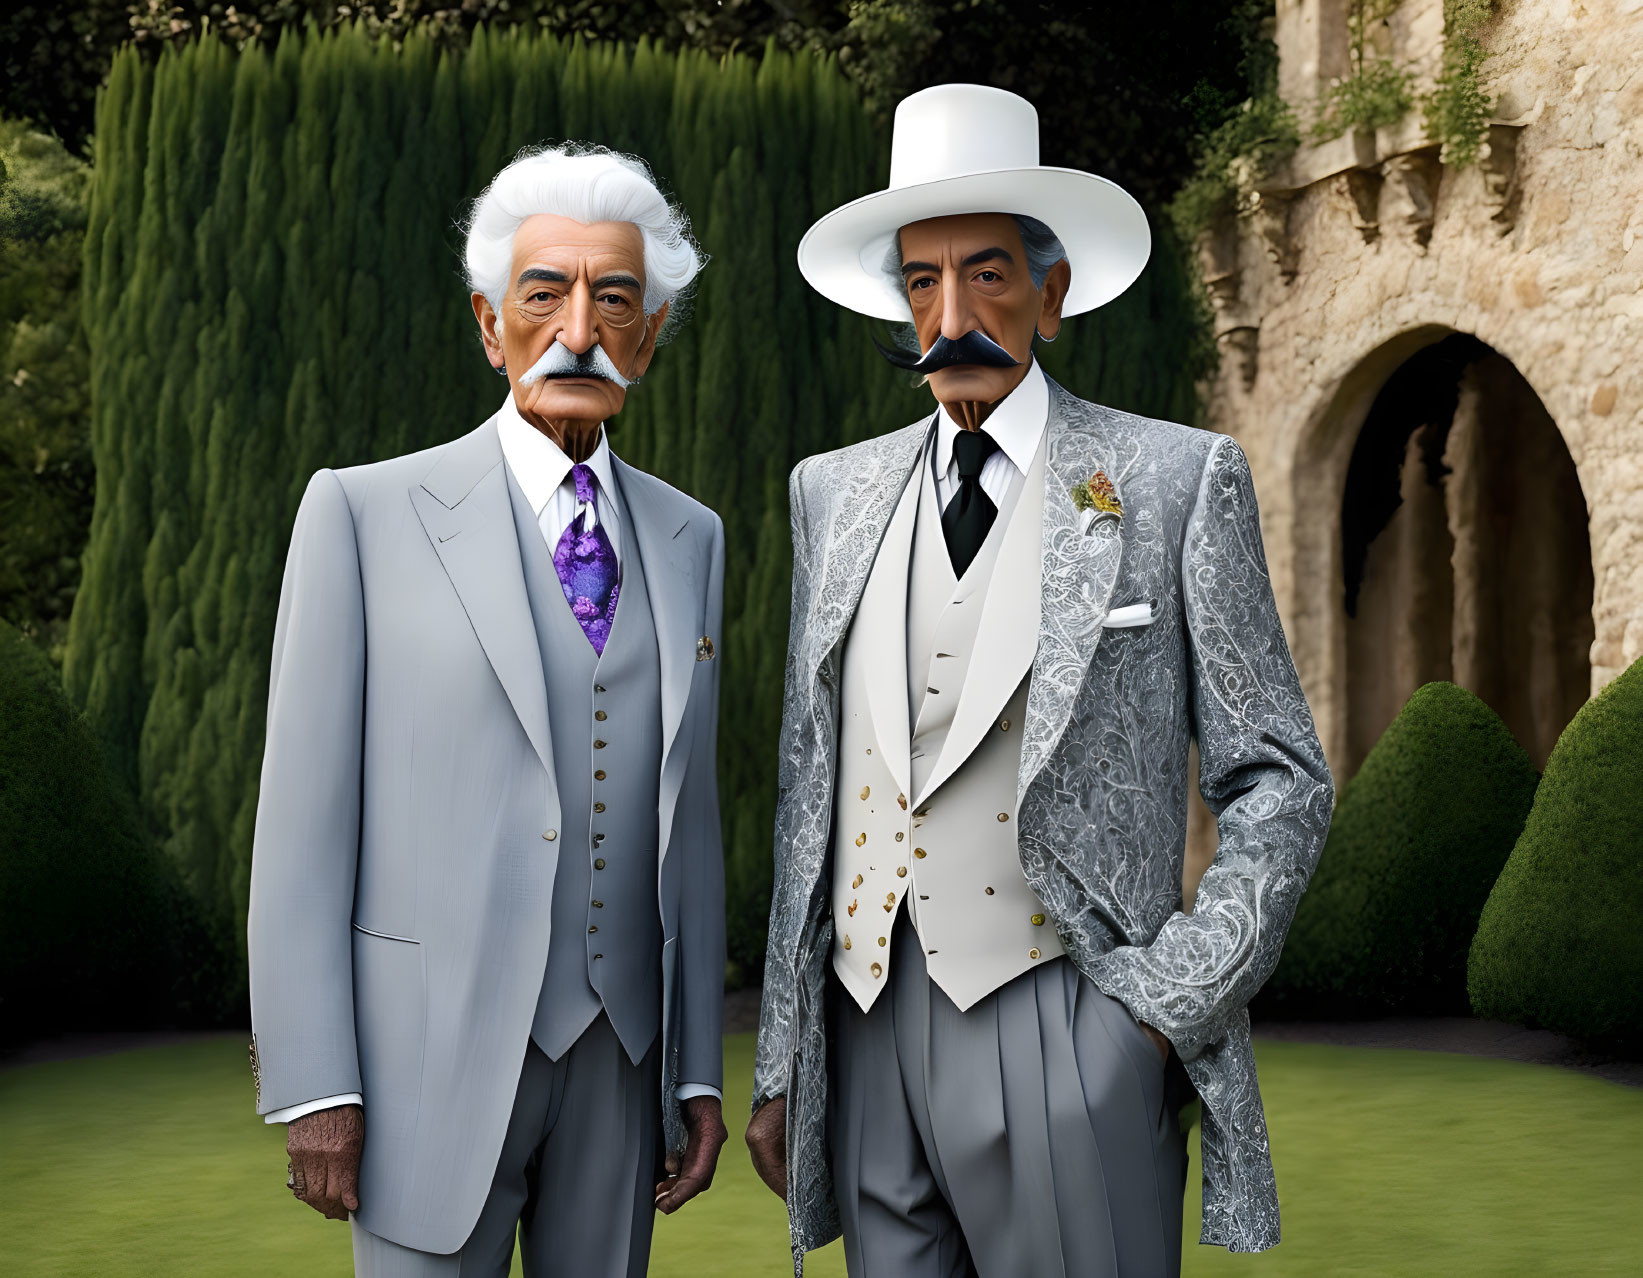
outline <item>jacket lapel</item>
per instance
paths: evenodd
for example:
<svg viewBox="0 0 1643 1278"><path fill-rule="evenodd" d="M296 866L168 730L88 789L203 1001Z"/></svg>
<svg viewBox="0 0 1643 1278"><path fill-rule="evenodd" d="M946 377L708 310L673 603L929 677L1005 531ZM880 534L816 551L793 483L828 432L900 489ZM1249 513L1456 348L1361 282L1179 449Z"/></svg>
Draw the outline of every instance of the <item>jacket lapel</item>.
<svg viewBox="0 0 1643 1278"><path fill-rule="evenodd" d="M672 488L612 455L613 470L644 570L659 650L662 736L662 766L659 796L661 843L658 861L664 860L686 762L681 731L696 661L707 565L696 560L693 538L682 536L691 519L689 508Z"/></svg>
<svg viewBox="0 0 1643 1278"><path fill-rule="evenodd" d="M1098 417L1078 410L1088 408L1052 381L1042 532L1042 578L1040 628L1029 691L1018 782L1017 804L1050 756L1066 728L1077 693L1094 654L1118 571L1122 554L1121 519L1111 515L1100 515L1085 532L1071 490L1103 470L1117 487L1118 473L1115 443Z"/></svg>
<svg viewBox="0 0 1643 1278"><path fill-rule="evenodd" d="M818 523L811 539L822 559L810 600L810 623L805 630L805 687L816 696L816 678L824 661L840 642L855 615L869 575L889 523L935 418L928 417L861 446L853 469L825 510L810 513ZM900 676L905 700L905 661Z"/></svg>
<svg viewBox="0 0 1643 1278"><path fill-rule="evenodd" d="M554 777L544 674L528 598L495 417L443 448L439 461L409 493L414 509L457 594L484 651L544 768Z"/></svg>
<svg viewBox="0 0 1643 1278"><path fill-rule="evenodd" d="M868 706L874 733L885 761L903 794L911 794L907 657L907 608L910 562L919 497L919 484L907 481L881 543L856 610L857 636L852 643L868 643L869 659L863 664ZM929 454L921 449L918 458L922 462Z"/></svg>

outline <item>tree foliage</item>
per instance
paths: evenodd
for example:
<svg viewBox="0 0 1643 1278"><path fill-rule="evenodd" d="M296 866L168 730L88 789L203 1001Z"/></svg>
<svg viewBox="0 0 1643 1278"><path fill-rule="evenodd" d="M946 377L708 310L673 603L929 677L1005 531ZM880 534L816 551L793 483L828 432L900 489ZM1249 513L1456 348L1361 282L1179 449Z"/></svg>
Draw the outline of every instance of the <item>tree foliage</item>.
<svg viewBox="0 0 1643 1278"><path fill-rule="evenodd" d="M0 616L60 660L91 512L94 475L91 453L86 345L79 314L78 290L90 171L55 140L16 121L0 120L0 385L0 605Z"/></svg>
<svg viewBox="0 0 1643 1278"><path fill-rule="evenodd" d="M13 628L0 621L0 817L0 1043L16 1042L50 1031L123 1028L208 1019L219 1010L214 1000L223 985L214 947L208 943L176 875L150 845L131 794L107 769L96 737L65 697L54 667Z"/></svg>
<svg viewBox="0 0 1643 1278"><path fill-rule="evenodd" d="M397 47L350 26L239 51L212 36L148 61L131 49L116 59L98 120L95 191L85 245L84 315L90 338L97 496L81 589L71 625L64 681L98 727L170 855L222 934L242 937L273 624L290 524L310 473L426 448L469 430L497 407L506 389L483 358L461 274L455 215L522 145L570 136L641 153L694 218L697 237L710 254L690 323L664 349L612 428L612 444L626 459L683 487L723 515L728 533L720 760L733 962L750 977L763 957L775 791L774 761L788 620L787 476L799 457L883 432L930 411L932 402L873 352L867 323L820 299L797 274L793 248L815 216L884 183L887 143L831 60L767 49L757 61L483 30L459 53L415 30ZM1120 301L1069 324L1044 363L1079 394L1180 421L1196 418L1191 318L1180 256L1162 236L1152 266Z"/></svg>

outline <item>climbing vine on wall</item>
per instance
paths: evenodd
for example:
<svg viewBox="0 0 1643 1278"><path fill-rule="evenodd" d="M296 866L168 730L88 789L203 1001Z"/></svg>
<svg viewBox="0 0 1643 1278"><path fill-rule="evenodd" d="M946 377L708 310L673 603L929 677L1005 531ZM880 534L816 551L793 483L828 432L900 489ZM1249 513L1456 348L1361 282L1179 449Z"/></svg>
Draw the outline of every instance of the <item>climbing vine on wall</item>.
<svg viewBox="0 0 1643 1278"><path fill-rule="evenodd" d="M1370 53L1370 33L1377 25L1384 24L1403 0L1352 0L1348 15L1350 73L1332 83L1320 97L1310 136L1314 142L1326 141L1354 129L1374 129L1395 123L1413 107L1412 77L1407 68L1386 57Z"/></svg>
<svg viewBox="0 0 1643 1278"><path fill-rule="evenodd" d="M1444 0L1445 41L1441 67L1435 88L1423 100L1424 125L1428 136L1444 145L1445 162L1461 168L1476 161L1487 133L1492 101L1482 88L1481 68L1488 56L1480 31L1493 15L1494 0Z"/></svg>

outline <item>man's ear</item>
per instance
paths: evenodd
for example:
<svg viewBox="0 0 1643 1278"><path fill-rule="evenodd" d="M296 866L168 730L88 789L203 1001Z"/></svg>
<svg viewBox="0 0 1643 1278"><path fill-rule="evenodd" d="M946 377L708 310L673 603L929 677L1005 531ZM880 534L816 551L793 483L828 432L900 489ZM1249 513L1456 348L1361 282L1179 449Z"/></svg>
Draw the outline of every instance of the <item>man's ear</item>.
<svg viewBox="0 0 1643 1278"><path fill-rule="evenodd" d="M486 355L493 367L501 371L505 366L505 357L501 341L502 331L501 319L481 292L473 292L471 299L475 316L480 328Z"/></svg>
<svg viewBox="0 0 1643 1278"><path fill-rule="evenodd" d="M646 332L634 356L632 372L626 375L634 378L642 376L648 368L656 349L657 338L669 311L671 302L664 302L653 315L648 316L645 321Z"/></svg>
<svg viewBox="0 0 1643 1278"><path fill-rule="evenodd" d="M1041 290L1041 304L1037 330L1043 340L1052 341L1058 336L1062 321L1061 312L1070 283L1070 266L1066 258L1062 258L1050 268Z"/></svg>

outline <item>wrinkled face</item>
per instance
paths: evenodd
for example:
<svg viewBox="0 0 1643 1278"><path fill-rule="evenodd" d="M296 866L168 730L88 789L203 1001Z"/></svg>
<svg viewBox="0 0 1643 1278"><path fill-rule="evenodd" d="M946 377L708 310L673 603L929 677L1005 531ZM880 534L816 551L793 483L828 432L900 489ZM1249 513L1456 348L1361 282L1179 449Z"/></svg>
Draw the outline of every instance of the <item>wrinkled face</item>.
<svg viewBox="0 0 1643 1278"><path fill-rule="evenodd" d="M668 308L665 303L653 316L643 314L644 276L643 238L636 225L626 222L583 223L559 215L539 214L526 218L514 235L509 287L499 314L481 293L473 293L473 305L493 367L505 367L518 409L527 419L601 421L621 410L626 390L614 381L596 376L546 375L522 384L521 380L556 341L574 356L599 347L626 379L638 378L648 367Z"/></svg>
<svg viewBox="0 0 1643 1278"><path fill-rule="evenodd" d="M938 335L953 340L977 329L1007 350L1019 363L1013 367L958 365L929 373L929 384L939 403L997 402L1021 381L1031 360L1031 344L1035 329L1049 340L1057 336L1070 269L1064 260L1053 267L1041 288L1033 284L1028 269L1026 253L1013 218L1003 212L942 216L906 225L899 232L903 279L921 350L928 351Z"/></svg>

